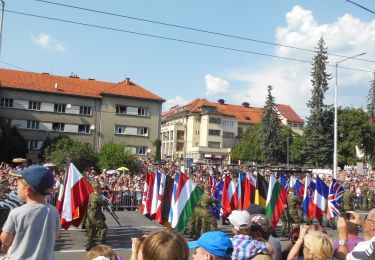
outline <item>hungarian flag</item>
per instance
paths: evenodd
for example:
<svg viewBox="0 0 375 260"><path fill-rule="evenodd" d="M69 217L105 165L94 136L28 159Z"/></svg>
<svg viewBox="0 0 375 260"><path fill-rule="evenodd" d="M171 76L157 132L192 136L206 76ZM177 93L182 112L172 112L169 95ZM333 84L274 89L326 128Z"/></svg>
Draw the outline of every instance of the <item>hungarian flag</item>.
<svg viewBox="0 0 375 260"><path fill-rule="evenodd" d="M270 180L267 198L266 205L266 216L271 219L271 223L274 229L275 228L276 228L278 222L281 214L282 214L286 200L288 195L288 191L279 183L273 175L271 175Z"/></svg>
<svg viewBox="0 0 375 260"><path fill-rule="evenodd" d="M257 173L257 188L255 194L255 199L254 204L256 204L262 206L264 209L266 206L266 202L268 191L268 183L264 177L259 173Z"/></svg>
<svg viewBox="0 0 375 260"><path fill-rule="evenodd" d="M61 224L62 228L67 229L72 225L78 227L82 221L85 215L87 208L88 200L90 195L93 191L92 187L87 180L83 177L79 171L74 165L73 163L70 163L64 177L64 184L60 186L60 190L57 205L56 207L60 214L61 220Z"/></svg>

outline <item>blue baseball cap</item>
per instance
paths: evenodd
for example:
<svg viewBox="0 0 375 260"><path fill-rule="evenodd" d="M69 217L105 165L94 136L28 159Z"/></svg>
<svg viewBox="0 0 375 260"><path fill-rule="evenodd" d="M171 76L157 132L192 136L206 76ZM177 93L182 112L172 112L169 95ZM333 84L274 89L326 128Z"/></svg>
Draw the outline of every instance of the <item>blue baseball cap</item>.
<svg viewBox="0 0 375 260"><path fill-rule="evenodd" d="M189 249L193 249L199 247L201 247L209 253L215 256L224 257L230 257L232 256L233 248L232 242L229 237L229 236L224 233L220 231L210 231L201 235L201 237L196 241L194 241L188 242L188 245Z"/></svg>
<svg viewBox="0 0 375 260"><path fill-rule="evenodd" d="M53 188L54 182L54 177L53 173L48 170L47 168L40 165L34 165L22 170L12 170L10 171L10 175L23 178L30 187L31 187L37 192L42 195L47 195L51 193Z"/></svg>

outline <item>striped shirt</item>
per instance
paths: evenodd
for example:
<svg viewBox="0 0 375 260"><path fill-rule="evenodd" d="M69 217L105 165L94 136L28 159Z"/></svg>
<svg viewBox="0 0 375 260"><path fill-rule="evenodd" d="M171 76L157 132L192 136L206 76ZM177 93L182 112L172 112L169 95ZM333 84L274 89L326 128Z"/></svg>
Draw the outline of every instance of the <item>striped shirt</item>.
<svg viewBox="0 0 375 260"><path fill-rule="evenodd" d="M20 206L23 204L19 199L16 191L14 190L9 194L7 199L0 201L0 208L10 209L8 210L10 210Z"/></svg>
<svg viewBox="0 0 375 260"><path fill-rule="evenodd" d="M253 240L251 236L245 235L236 235L232 238L233 248L232 259L235 260L245 260L250 259L256 255L259 254L267 254L271 248L263 242L257 240Z"/></svg>

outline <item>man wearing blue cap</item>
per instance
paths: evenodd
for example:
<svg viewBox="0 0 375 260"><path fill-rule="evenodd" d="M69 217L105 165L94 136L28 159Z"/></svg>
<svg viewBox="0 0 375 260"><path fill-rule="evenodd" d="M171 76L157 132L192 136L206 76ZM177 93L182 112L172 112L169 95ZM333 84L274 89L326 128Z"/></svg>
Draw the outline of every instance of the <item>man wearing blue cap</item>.
<svg viewBox="0 0 375 260"><path fill-rule="evenodd" d="M229 236L222 232L218 231L211 231L203 234L201 236L197 241L192 241L188 243L189 249L195 249L195 254L193 254L193 260L218 260L231 259L233 250L233 246Z"/></svg>
<svg viewBox="0 0 375 260"><path fill-rule="evenodd" d="M59 214L54 206L47 204L45 201L46 196L52 192L54 181L54 175L46 168L39 165L34 165L22 170L11 171L10 174L18 177L17 193L21 201L27 203L22 206L11 210L7 220L3 227L1 235L2 249L9 259L37 259L50 260L55 259L54 252L55 239L60 235L60 223Z"/></svg>

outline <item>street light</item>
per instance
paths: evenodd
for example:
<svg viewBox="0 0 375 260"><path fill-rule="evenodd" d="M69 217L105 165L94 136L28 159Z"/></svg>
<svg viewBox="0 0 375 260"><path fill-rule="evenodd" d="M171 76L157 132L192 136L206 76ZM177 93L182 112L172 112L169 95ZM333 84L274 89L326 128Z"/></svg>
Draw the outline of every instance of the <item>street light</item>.
<svg viewBox="0 0 375 260"><path fill-rule="evenodd" d="M338 97L337 93L338 85L338 64L353 58L364 55L367 53L366 52L359 54L358 54L344 59L335 63L335 79L334 98L334 148L333 161L334 159L333 166L333 176L336 180L337 176L337 146L338 118L337 112L338 106Z"/></svg>

